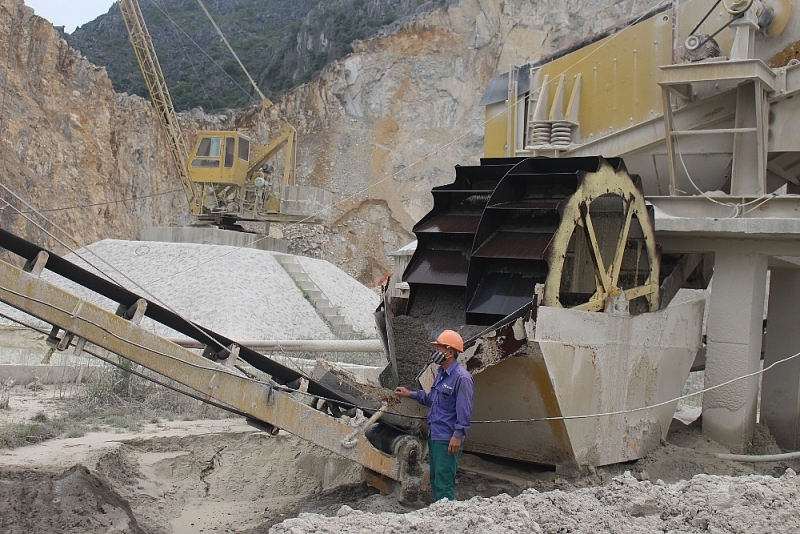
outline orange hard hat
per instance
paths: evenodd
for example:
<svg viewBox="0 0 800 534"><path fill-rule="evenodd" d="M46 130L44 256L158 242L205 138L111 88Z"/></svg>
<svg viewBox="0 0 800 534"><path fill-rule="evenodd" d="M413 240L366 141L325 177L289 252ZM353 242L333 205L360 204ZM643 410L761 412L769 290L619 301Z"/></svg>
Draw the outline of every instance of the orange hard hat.
<svg viewBox="0 0 800 534"><path fill-rule="evenodd" d="M431 342L431 344L440 344L454 349L459 352L464 352L464 346L462 337L456 332L452 330L443 330L435 341Z"/></svg>

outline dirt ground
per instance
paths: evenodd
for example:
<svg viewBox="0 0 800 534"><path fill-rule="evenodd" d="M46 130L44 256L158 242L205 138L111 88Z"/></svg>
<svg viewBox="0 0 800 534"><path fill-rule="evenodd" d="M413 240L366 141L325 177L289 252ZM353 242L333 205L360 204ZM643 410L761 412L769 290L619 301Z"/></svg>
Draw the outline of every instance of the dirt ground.
<svg viewBox="0 0 800 534"><path fill-rule="evenodd" d="M86 532L173 533L206 532L266 532L286 519L317 514L335 517L347 509L376 514L384 512L407 513L415 509L399 505L392 497L382 497L361 483L359 467L283 432L274 437L247 426L241 419L150 422L134 433L104 428L76 438L50 440L38 444L0 452L0 533ZM482 497L527 495L526 490L576 492L583 488L612 487L626 471L637 481L674 483L700 473L739 477L756 474L780 477L789 468L800 472L800 461L752 464L723 461L713 455L726 450L701 435L698 422L687 425L675 419L666 443L641 461L602 468L575 476L558 475L551 469L468 454L461 461L457 483L457 498L461 501ZM9 409L0 410L0 422L30 418L42 410L57 414L64 396L53 386L35 392L19 385L10 389ZM767 429L759 426L752 452L761 454L779 452ZM431 494L424 493L418 507L430 505ZM296 528L292 532L318 531L319 527Z"/></svg>
<svg viewBox="0 0 800 534"><path fill-rule="evenodd" d="M273 437L247 426L242 419L153 422L134 433L111 429L89 433L81 437L46 441L38 444L0 452L0 533L41 532L256 532L302 511L319 511L339 501L349 502L370 496L370 492L359 484L359 470L349 462L326 454L315 447L284 433ZM34 392L18 387L12 389L9 412L37 410L42 406L54 408L47 398L53 391L49 389Z"/></svg>

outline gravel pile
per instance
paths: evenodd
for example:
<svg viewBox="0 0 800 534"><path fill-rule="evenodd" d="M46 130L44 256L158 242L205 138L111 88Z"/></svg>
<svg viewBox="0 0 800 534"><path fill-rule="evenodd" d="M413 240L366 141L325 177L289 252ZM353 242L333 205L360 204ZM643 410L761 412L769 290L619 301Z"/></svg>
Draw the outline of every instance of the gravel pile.
<svg viewBox="0 0 800 534"><path fill-rule="evenodd" d="M273 526L270 534L394 532L447 533L476 532L483 534L498 533L582 533L609 532L630 534L663 532L678 533L712 532L721 533L795 533L800 531L800 479L789 469L779 478L756 475L740 477L697 475L689 480L671 484L638 480L628 473L614 478L610 484L567 492L559 490L544 492L529 489L513 499L506 494L491 498L475 497L467 501L441 501L425 508L405 514L389 513L367 513L343 506L334 518L308 513Z"/></svg>
<svg viewBox="0 0 800 534"><path fill-rule="evenodd" d="M253 249L204 244L127 241L106 239L64 257L80 266L105 275L134 292L173 310L186 318L232 339L253 340L292 339L336 339L330 328L275 258L278 253ZM376 333L372 314L379 301L379 296L329 262L310 258L299 258L311 278L363 337L374 338ZM116 311L116 304L45 270L43 277L77 295L109 310ZM160 335L170 337L185 337L146 318L141 325ZM23 314L4 308L2 312L32 322Z"/></svg>

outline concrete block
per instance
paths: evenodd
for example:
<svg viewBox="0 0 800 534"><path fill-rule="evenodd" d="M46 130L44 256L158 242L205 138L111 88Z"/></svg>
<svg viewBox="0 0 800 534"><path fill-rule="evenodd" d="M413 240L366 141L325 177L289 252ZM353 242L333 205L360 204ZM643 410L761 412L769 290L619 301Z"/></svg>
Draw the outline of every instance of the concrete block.
<svg viewBox="0 0 800 534"><path fill-rule="evenodd" d="M707 329L707 333L709 341L724 341L730 343L760 343L761 339L766 282L767 260L765 256L750 254L730 254L720 253L715 256L714 275L712 285L712 296L710 304Z"/></svg>
<svg viewBox="0 0 800 534"><path fill-rule="evenodd" d="M147 241L206 244L256 248L256 249L286 253L288 249L288 242L259 234L226 230L210 227L152 227L142 229L141 240Z"/></svg>
<svg viewBox="0 0 800 534"><path fill-rule="evenodd" d="M760 368L760 352L747 344L714 343L707 346L707 359L704 377L706 387L716 386L724 382L757 372ZM725 407L732 410L737 410L746 404L745 396L756 398L758 385L758 375L750 378L738 380L722 387L704 393L704 408Z"/></svg>
<svg viewBox="0 0 800 534"><path fill-rule="evenodd" d="M328 318L328 321L335 327L342 326L346 324L346 320L345 318L341 316L336 315Z"/></svg>
<svg viewBox="0 0 800 534"><path fill-rule="evenodd" d="M734 411L723 408L703 408L703 433L712 440L728 447L731 452L737 454L745 453L753 438L756 408L755 403L749 403L747 407Z"/></svg>
<svg viewBox="0 0 800 534"><path fill-rule="evenodd" d="M353 335L354 331L349 325L341 325L335 329L336 335L341 338L347 338Z"/></svg>
<svg viewBox="0 0 800 534"><path fill-rule="evenodd" d="M762 339L767 263L767 256L722 251L716 253L707 328L707 339L705 387L709 388L759 370ZM754 376L705 393L703 399L703 432L712 439L734 451L744 451L751 441L755 423L758 392L758 377Z"/></svg>
<svg viewBox="0 0 800 534"><path fill-rule="evenodd" d="M743 452L752 440L756 419L756 409L758 394L758 375L740 380L703 394L703 433L710 438L736 452ZM756 372L760 369L760 346L715 342L708 345L705 375L705 388L715 386L732 379Z"/></svg>
<svg viewBox="0 0 800 534"><path fill-rule="evenodd" d="M762 379L761 418L769 427L779 446L788 450L797 450L800 446L800 358L795 358L781 363L775 363L795 355L800 345L800 331L795 322L800 313L800 269L771 269L771 275L767 330L765 348L764 368L777 364L773 368L765 372Z"/></svg>
<svg viewBox="0 0 800 534"><path fill-rule="evenodd" d="M281 213L287 215L293 215L307 217L309 216L321 220L329 220L331 208L333 201L333 197L332 192L318 188L307 186L287 186L283 188L281 196Z"/></svg>

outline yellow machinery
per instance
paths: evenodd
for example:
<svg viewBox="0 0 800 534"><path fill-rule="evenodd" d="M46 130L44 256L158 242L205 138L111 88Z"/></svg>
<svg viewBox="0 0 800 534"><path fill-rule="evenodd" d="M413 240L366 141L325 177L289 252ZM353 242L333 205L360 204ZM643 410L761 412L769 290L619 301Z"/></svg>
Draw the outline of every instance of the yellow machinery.
<svg viewBox="0 0 800 534"><path fill-rule="evenodd" d="M427 359L426 343L445 328L458 330L469 341L460 360L475 378L475 419L494 421L471 428L465 450L560 466L602 465L640 458L665 438L677 402L701 341L703 301L669 305L679 288L705 288L727 242L751 250L763 243L744 239L759 236L792 246L798 201L790 194L800 182L800 155L797 95L800 91L799 19L789 0L676 0L551 55L491 79L481 101L486 111L485 154L478 166L457 166L453 183L433 188L433 208L414 228L418 244L399 280L391 282L382 307L381 324L390 364L381 376L383 386L413 386ZM659 221L671 248L660 250L656 208L668 214ZM752 324L760 328L764 306L754 302ZM730 344L714 338L722 359Z"/></svg>
<svg viewBox="0 0 800 534"><path fill-rule="evenodd" d="M789 0L675 0L596 36L492 79L481 101L486 111L485 157L541 156L558 157L597 155L624 157L628 169L642 177L644 194L683 196L718 190L732 195L763 194L800 181L800 152L791 141L795 132L792 97L797 89L797 42L800 24ZM746 174L755 182L752 188L742 185Z"/></svg>
<svg viewBox="0 0 800 534"><path fill-rule="evenodd" d="M199 219L223 227L238 229L236 223L242 221L269 222L320 222L327 219L332 201L331 193L322 189L296 185L296 130L287 124L281 134L267 146L254 146L249 138L236 131L200 131L190 154L187 149L173 104L154 48L137 0L120 0L118 4L145 81L158 116L189 205L190 213ZM282 164L278 166L277 156L282 149L285 155ZM264 99L264 106L270 105L269 100Z"/></svg>

